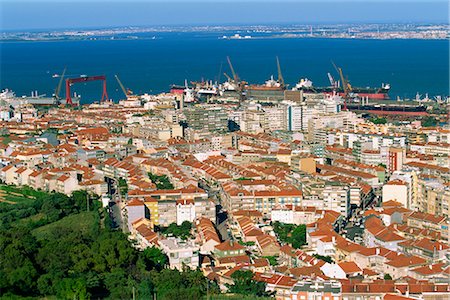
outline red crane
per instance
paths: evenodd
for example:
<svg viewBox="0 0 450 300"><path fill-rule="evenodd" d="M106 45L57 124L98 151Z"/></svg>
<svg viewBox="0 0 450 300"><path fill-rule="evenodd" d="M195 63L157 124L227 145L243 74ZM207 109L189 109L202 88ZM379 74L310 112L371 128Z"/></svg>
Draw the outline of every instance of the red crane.
<svg viewBox="0 0 450 300"><path fill-rule="evenodd" d="M99 80L103 81L103 89L101 101L106 101L108 100L108 96L106 86L106 76L102 75L98 75L100 76L81 76L77 78L70 78L66 79L66 104L74 105L73 104L71 96L70 86L75 83L91 81L99 81Z"/></svg>

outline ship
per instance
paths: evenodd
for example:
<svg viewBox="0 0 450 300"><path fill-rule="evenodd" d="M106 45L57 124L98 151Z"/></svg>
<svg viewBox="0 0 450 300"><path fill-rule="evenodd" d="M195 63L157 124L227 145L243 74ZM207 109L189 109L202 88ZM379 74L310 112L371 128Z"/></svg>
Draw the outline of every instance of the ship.
<svg viewBox="0 0 450 300"><path fill-rule="evenodd" d="M277 80L274 79L273 75L272 75L269 80L266 81L265 84L261 85L249 85L247 89L249 91L283 91L285 90L285 86Z"/></svg>
<svg viewBox="0 0 450 300"><path fill-rule="evenodd" d="M341 72L341 77L347 87L347 96L343 86L341 86L340 81L335 80L332 75L328 72L328 78L330 81L331 86L321 87L317 87L313 85L312 81L307 78L302 78L291 90L297 91L301 91L304 93L314 94L321 93L331 95L335 93L342 97L348 96L349 98L356 99L383 100L389 100L389 90L391 89L391 85L388 83L382 83L380 87L376 88L366 87L354 87L349 84L342 74L342 69L335 66L338 71Z"/></svg>
<svg viewBox="0 0 450 300"><path fill-rule="evenodd" d="M66 99L60 98L53 95L53 97L48 97L44 94L40 94L36 91L32 91L30 96L25 95L20 97L16 96L14 92L8 89L4 89L0 94L0 99L5 101L13 107L15 107L26 104L30 104L34 106L49 106L66 105ZM80 96L75 94L72 98L73 105L79 105L80 101Z"/></svg>

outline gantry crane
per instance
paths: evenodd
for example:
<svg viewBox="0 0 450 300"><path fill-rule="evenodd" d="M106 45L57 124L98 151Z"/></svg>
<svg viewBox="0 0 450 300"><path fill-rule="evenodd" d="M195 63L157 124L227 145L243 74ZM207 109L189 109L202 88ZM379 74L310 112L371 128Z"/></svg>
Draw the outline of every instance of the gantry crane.
<svg viewBox="0 0 450 300"><path fill-rule="evenodd" d="M100 101L102 102L104 101L108 101L107 87L106 84L106 76L102 75L96 76L91 76L81 75L80 77L74 78L70 78L66 79L66 104L69 105L73 105L73 103L71 97L71 88L70 88L72 84L77 83L95 81L103 81L102 97Z"/></svg>

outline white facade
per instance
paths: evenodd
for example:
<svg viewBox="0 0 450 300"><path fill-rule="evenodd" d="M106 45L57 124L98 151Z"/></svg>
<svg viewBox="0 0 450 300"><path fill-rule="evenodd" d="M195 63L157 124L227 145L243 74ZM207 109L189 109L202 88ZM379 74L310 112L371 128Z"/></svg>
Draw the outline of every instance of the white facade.
<svg viewBox="0 0 450 300"><path fill-rule="evenodd" d="M342 215L346 217L349 215L350 207L350 197L349 188L346 186L342 186L326 185L323 191L323 209L332 210L338 212Z"/></svg>
<svg viewBox="0 0 450 300"><path fill-rule="evenodd" d="M382 189L382 196L383 202L388 202L386 201L394 200L400 203L406 208L409 206L409 194L407 185L393 184L385 184Z"/></svg>
<svg viewBox="0 0 450 300"><path fill-rule="evenodd" d="M169 265L171 269L177 269L181 271L184 265L192 269L196 269L199 265L199 246L194 243L195 242L190 240L186 241L183 241L179 239L169 238L164 240L160 240L159 244L163 252L168 256L169 260Z"/></svg>
<svg viewBox="0 0 450 300"><path fill-rule="evenodd" d="M294 222L294 211L289 209L272 209L271 214L271 221L274 222L278 221L279 222L289 224L293 224Z"/></svg>
<svg viewBox="0 0 450 300"><path fill-rule="evenodd" d="M177 203L176 207L177 211L177 225L181 225L184 221L188 221L192 223L195 219L196 216L195 211L195 205L193 201L182 203Z"/></svg>

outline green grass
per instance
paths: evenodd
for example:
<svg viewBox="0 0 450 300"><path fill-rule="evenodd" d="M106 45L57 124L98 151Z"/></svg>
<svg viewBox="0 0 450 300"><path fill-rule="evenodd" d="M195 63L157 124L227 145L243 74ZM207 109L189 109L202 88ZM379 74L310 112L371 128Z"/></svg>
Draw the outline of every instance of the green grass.
<svg viewBox="0 0 450 300"><path fill-rule="evenodd" d="M88 212L83 212L65 217L60 220L41 227L37 228L33 230L33 235L35 235L37 239L44 239L51 234L52 230L58 230L58 228L70 228L76 231L80 231L84 233L88 232L92 227L95 222L96 216L96 212L92 211Z"/></svg>
<svg viewBox="0 0 450 300"><path fill-rule="evenodd" d="M15 193L20 194L26 196L30 196L34 197L46 195L46 193L44 192L35 190L30 187L26 186L21 186L19 187L11 185L0 185L0 190L2 190L8 193Z"/></svg>
<svg viewBox="0 0 450 300"><path fill-rule="evenodd" d="M32 223L37 222L46 217L45 214L41 213L40 213L33 215L26 218L20 219L13 223L13 226L18 227L22 226L20 225L25 225L29 223Z"/></svg>

